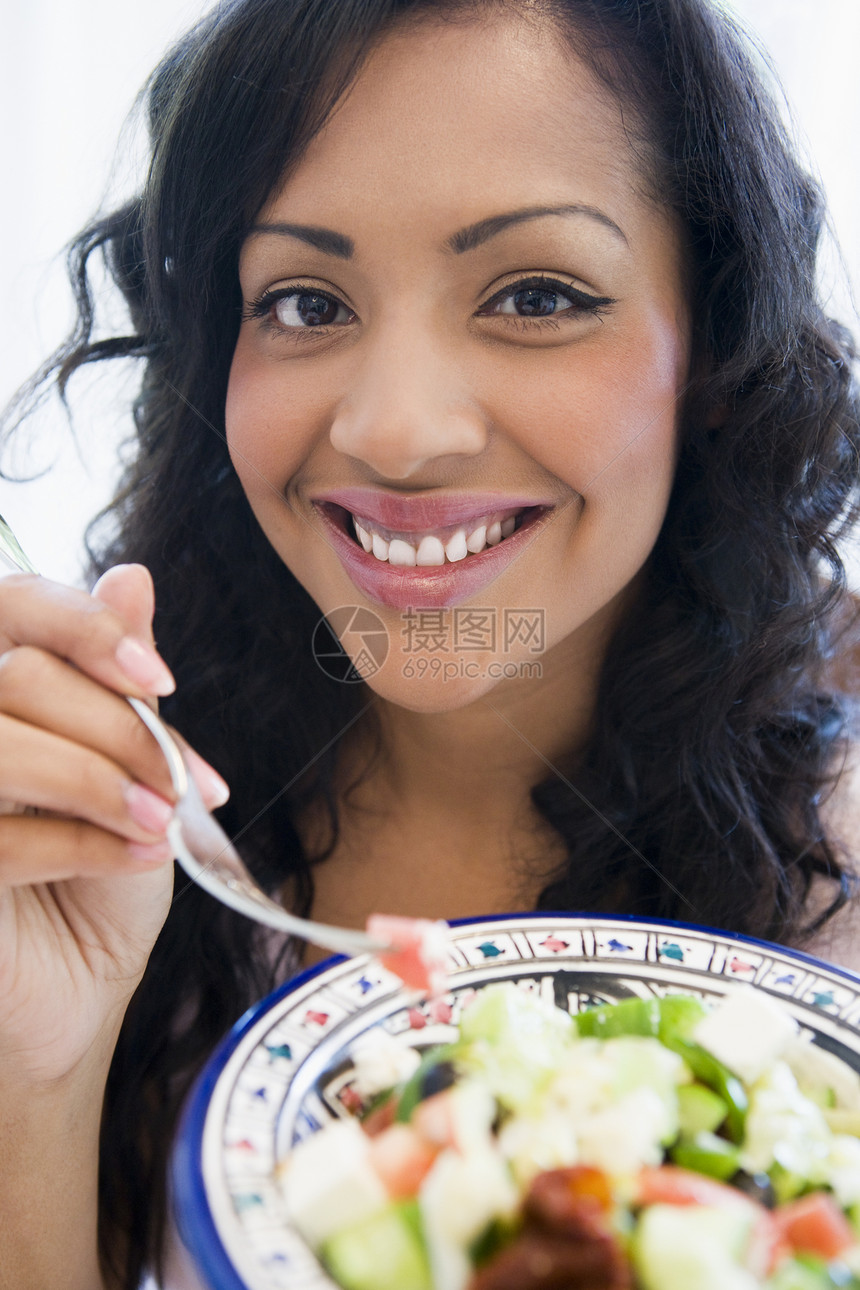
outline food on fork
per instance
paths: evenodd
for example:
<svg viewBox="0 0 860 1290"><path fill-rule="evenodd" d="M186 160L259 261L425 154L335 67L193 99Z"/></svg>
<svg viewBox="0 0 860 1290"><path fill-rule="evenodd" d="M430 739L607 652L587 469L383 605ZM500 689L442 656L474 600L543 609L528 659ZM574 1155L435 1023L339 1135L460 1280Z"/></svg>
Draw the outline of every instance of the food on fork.
<svg viewBox="0 0 860 1290"><path fill-rule="evenodd" d="M418 1052L400 1036L371 1031L352 1048L351 1104L362 1109L299 1142L279 1170L290 1218L343 1290L831 1290L840 1286L860 1290L860 1075L809 1039L777 1001L749 987L712 1006L688 995L628 999L570 1016L519 984L489 985L464 1004L454 1041Z"/></svg>
<svg viewBox="0 0 860 1290"><path fill-rule="evenodd" d="M370 936L389 947L376 955L382 966L393 972L408 986L428 993L432 999L444 993L447 985L447 947L448 925L443 921L379 914L372 914L367 921L366 930Z"/></svg>

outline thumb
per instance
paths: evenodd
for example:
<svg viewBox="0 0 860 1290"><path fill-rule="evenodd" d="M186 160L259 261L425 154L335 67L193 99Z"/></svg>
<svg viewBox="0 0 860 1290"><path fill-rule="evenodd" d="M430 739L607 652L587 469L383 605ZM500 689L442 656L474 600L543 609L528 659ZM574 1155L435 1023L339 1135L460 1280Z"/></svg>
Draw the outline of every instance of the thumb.
<svg viewBox="0 0 860 1290"><path fill-rule="evenodd" d="M94 586L91 594L112 609L127 622L130 634L149 643L154 643L152 626L155 604L154 588L151 576L147 568L139 564L119 564L106 571Z"/></svg>

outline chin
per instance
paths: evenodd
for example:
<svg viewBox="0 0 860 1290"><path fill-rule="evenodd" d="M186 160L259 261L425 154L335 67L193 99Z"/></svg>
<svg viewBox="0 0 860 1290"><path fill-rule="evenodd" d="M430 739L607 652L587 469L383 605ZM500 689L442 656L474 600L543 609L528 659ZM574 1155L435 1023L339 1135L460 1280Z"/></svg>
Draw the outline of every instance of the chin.
<svg viewBox="0 0 860 1290"><path fill-rule="evenodd" d="M401 672L402 661L388 662L364 684L387 703L407 710L423 713L444 713L462 709L483 698L502 685L509 686L509 681L482 676L473 678L432 676L406 677Z"/></svg>

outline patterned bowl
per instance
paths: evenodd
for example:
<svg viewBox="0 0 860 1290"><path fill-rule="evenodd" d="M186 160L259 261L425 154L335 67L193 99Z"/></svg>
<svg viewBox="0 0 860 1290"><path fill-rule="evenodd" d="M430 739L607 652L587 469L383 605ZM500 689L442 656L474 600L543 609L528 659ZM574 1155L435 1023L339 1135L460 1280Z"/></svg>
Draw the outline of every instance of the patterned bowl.
<svg viewBox="0 0 860 1290"><path fill-rule="evenodd" d="M294 1143L355 1106L348 1051L359 1036L379 1025L408 1044L421 1047L451 1039L463 995L497 981L515 980L571 1012L633 996L645 998L682 992L716 1000L741 981L778 998L815 1041L860 1071L860 978L806 955L771 944L692 925L617 917L523 914L452 924L449 955L450 994L432 1010L370 957L331 960L290 981L250 1010L236 1025L202 1072L185 1110L171 1169L176 1226L204 1285L213 1290L335 1290L332 1281L288 1221L275 1169Z"/></svg>

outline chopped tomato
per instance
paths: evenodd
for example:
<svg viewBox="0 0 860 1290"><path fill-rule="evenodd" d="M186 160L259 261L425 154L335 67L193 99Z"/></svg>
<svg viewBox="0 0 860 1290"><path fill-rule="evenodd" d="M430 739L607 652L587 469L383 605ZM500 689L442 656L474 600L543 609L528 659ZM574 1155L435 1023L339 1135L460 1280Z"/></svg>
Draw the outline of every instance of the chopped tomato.
<svg viewBox="0 0 860 1290"><path fill-rule="evenodd" d="M699 1205L723 1208L764 1210L756 1202L731 1186L678 1166L668 1165L654 1168L643 1168L638 1175L635 1202L640 1205L662 1204L679 1205Z"/></svg>
<svg viewBox="0 0 860 1290"><path fill-rule="evenodd" d="M368 1136L375 1137L394 1123L397 1111L398 1097L391 1095L370 1111L362 1120L362 1128Z"/></svg>
<svg viewBox="0 0 860 1290"><path fill-rule="evenodd" d="M457 1146L456 1124L453 1112L452 1096L450 1090L445 1090L420 1102L413 1113L412 1123L417 1133L427 1142L438 1149L447 1146Z"/></svg>
<svg viewBox="0 0 860 1290"><path fill-rule="evenodd" d="M406 985L428 992L433 998L443 994L447 987L447 924L430 920L377 914L368 917L366 928L369 935L390 947L377 955L381 965L396 974Z"/></svg>
<svg viewBox="0 0 860 1290"><path fill-rule="evenodd" d="M369 1155L372 1166L393 1199L405 1199L415 1195L439 1152L409 1126L404 1124L393 1124L372 1139Z"/></svg>
<svg viewBox="0 0 860 1290"><path fill-rule="evenodd" d="M793 1251L815 1255L827 1261L837 1257L850 1247L856 1244L856 1239L848 1220L831 1195L823 1192L816 1192L779 1206L774 1212L774 1218L787 1243Z"/></svg>

